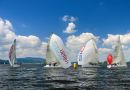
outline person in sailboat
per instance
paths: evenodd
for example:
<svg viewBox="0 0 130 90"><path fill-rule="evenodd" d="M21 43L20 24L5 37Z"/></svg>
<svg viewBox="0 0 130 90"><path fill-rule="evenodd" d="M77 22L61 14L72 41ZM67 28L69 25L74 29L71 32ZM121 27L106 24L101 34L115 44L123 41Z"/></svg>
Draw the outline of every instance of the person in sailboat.
<svg viewBox="0 0 130 90"><path fill-rule="evenodd" d="M51 63L49 63L49 66L51 66Z"/></svg>
<svg viewBox="0 0 130 90"><path fill-rule="evenodd" d="M53 66L56 66L58 64L55 62L54 61Z"/></svg>

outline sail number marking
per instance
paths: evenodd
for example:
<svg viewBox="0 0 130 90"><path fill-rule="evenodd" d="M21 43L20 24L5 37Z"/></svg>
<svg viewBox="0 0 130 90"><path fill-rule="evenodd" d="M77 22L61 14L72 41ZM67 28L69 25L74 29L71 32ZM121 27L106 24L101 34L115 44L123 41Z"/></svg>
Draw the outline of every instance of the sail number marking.
<svg viewBox="0 0 130 90"><path fill-rule="evenodd" d="M61 49L60 51L61 57L62 55L64 62L65 60L66 65L68 62L67 55L65 53L63 49Z"/></svg>

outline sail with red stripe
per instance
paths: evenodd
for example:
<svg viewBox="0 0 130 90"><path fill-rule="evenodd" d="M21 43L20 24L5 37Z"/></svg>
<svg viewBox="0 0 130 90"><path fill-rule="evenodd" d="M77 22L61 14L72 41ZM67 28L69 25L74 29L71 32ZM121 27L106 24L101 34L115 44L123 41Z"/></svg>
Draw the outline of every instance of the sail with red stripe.
<svg viewBox="0 0 130 90"><path fill-rule="evenodd" d="M65 48L63 42L61 38L55 34L52 34L50 41L50 48L52 52L53 53L55 58L56 58L57 62L59 62L61 66L61 67L66 68L70 67L71 65L70 61L69 60L65 51Z"/></svg>
<svg viewBox="0 0 130 90"><path fill-rule="evenodd" d="M16 60L16 39L15 39L10 49L9 54L9 62L11 66L13 66Z"/></svg>

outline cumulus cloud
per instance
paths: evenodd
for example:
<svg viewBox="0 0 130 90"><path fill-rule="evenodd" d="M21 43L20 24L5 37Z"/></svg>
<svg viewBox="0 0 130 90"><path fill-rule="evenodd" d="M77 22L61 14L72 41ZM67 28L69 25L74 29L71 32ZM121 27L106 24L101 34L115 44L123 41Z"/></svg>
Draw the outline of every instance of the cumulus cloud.
<svg viewBox="0 0 130 90"><path fill-rule="evenodd" d="M0 52L3 52L1 53L0 54L0 58L4 59L8 59L8 55L10 47L14 39L18 40L17 41L17 57L45 57L46 47L47 43L46 42L42 42L39 38L39 37L32 35L26 36L16 35L14 31L13 27L10 21L9 20L5 20L1 18L0 19Z"/></svg>
<svg viewBox="0 0 130 90"><path fill-rule="evenodd" d="M62 18L63 21L65 22L69 21L67 22L72 22L76 21L76 18L72 16L66 15L65 14Z"/></svg>
<svg viewBox="0 0 130 90"><path fill-rule="evenodd" d="M65 33L72 34L70 33L75 33L76 32L75 27L76 29L76 26L74 22L76 21L76 18L72 16L66 15L64 15L62 19L63 21L68 23L67 27L66 28L63 32Z"/></svg>
<svg viewBox="0 0 130 90"><path fill-rule="evenodd" d="M68 24L68 25L64 31L64 33L72 33L76 32L75 27L76 29L76 25L72 22L71 22L69 23Z"/></svg>
<svg viewBox="0 0 130 90"><path fill-rule="evenodd" d="M68 17L70 17L68 15L64 15L62 18L62 19L64 22L68 21Z"/></svg>
<svg viewBox="0 0 130 90"><path fill-rule="evenodd" d="M88 32L84 33L83 33L78 36L72 35L67 38L66 45L67 49L69 53L68 57L69 55L69 57L72 61L76 61L77 60L77 56L81 47L85 45L87 41L91 39L92 38L98 41L98 38L100 38L96 36L91 33L86 33Z"/></svg>
<svg viewBox="0 0 130 90"><path fill-rule="evenodd" d="M98 50L101 52L106 53L106 52L110 52L113 51L109 48L99 48Z"/></svg>
<svg viewBox="0 0 130 90"><path fill-rule="evenodd" d="M117 41L118 37L119 36L120 36L121 43L125 45L126 45L130 44L130 33L126 33L128 34L121 35L116 35L108 34L108 38L107 39L103 39L105 45L112 45Z"/></svg>

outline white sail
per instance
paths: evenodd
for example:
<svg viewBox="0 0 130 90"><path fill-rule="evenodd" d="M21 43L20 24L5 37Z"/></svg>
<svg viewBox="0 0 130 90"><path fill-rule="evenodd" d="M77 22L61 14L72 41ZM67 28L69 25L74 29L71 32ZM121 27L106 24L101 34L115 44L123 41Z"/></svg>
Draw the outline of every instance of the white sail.
<svg viewBox="0 0 130 90"><path fill-rule="evenodd" d="M117 44L115 46L114 53L113 57L114 55L112 64L116 64L124 66L128 66L127 65L125 61L124 52L123 54L122 46L120 40L120 35L118 38Z"/></svg>
<svg viewBox="0 0 130 90"><path fill-rule="evenodd" d="M57 63L57 61L55 57L50 48L50 41L51 37L50 37L47 45L46 58L46 65L54 63Z"/></svg>
<svg viewBox="0 0 130 90"><path fill-rule="evenodd" d="M87 65L90 65L90 63L95 63L93 64L98 63L98 53L96 44L94 40L92 39L90 39L86 44L84 50L82 52L82 62L81 63L83 67Z"/></svg>
<svg viewBox="0 0 130 90"><path fill-rule="evenodd" d="M16 39L15 39L10 49L9 54L9 62L12 67L15 63L16 59Z"/></svg>
<svg viewBox="0 0 130 90"><path fill-rule="evenodd" d="M64 45L60 37L54 34L52 34L50 41L50 48L56 59L60 64L63 68L67 68L70 67L71 64L69 60L68 59L68 58L64 49Z"/></svg>
<svg viewBox="0 0 130 90"><path fill-rule="evenodd" d="M54 62L56 62L56 60L51 51L49 47L49 45L47 46L46 59L46 64L50 64Z"/></svg>

